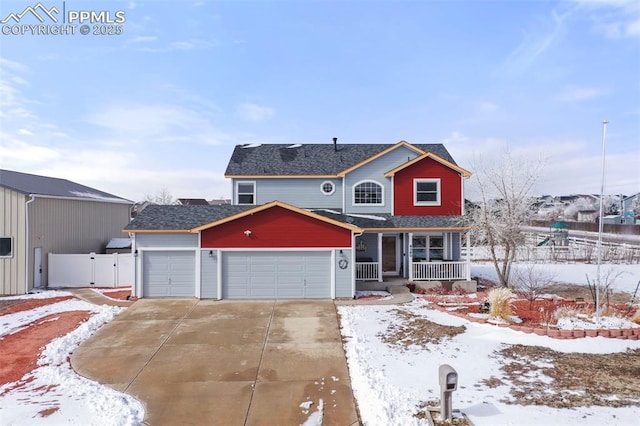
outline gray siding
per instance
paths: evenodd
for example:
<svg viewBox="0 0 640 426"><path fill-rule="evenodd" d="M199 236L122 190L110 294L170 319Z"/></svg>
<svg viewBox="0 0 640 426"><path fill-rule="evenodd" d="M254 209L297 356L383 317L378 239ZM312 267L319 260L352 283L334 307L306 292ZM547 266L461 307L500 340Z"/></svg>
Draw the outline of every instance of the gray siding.
<svg viewBox="0 0 640 426"><path fill-rule="evenodd" d="M336 263L335 270L335 281L336 287L335 294L336 298L343 298L347 297L351 298L355 295L353 293L354 271L353 254L351 249L342 249L342 255L340 252L341 250L335 250L335 259ZM339 263L341 259L347 260L347 269L340 269Z"/></svg>
<svg viewBox="0 0 640 426"><path fill-rule="evenodd" d="M256 185L256 196L257 200L256 204L261 205L276 200L297 206L303 208L325 208L340 209L342 206L342 179L318 179L285 178L281 179L234 179L233 188L234 193L236 186L235 181L255 181ZM330 195L324 195L321 191L321 185L327 181L333 182L336 191Z"/></svg>
<svg viewBox="0 0 640 426"><path fill-rule="evenodd" d="M25 256L25 235L26 231L25 210L26 198L24 195L6 188L0 187L0 204L2 208L0 219L0 236L5 237L13 237L13 256L9 258L0 258L0 295L19 295L24 294L28 291L26 283Z"/></svg>
<svg viewBox="0 0 640 426"><path fill-rule="evenodd" d="M217 267L218 263L217 252L213 249L213 257L209 256L209 250L201 250L201 298L219 298L218 291Z"/></svg>
<svg viewBox="0 0 640 426"><path fill-rule="evenodd" d="M451 249L452 259L453 261L457 261L461 260L461 233L459 232L452 232L451 235L452 235L451 240Z"/></svg>
<svg viewBox="0 0 640 426"><path fill-rule="evenodd" d="M356 251L356 260L359 261L366 262L364 261L377 262L378 260L378 233L365 233L356 239L356 247L362 241L367 248L363 251Z"/></svg>
<svg viewBox="0 0 640 426"><path fill-rule="evenodd" d="M135 239L136 249L153 248L198 248L198 234L180 233L136 233Z"/></svg>
<svg viewBox="0 0 640 426"><path fill-rule="evenodd" d="M42 247L42 284L47 286L47 277L48 273L47 264L48 253L67 254L96 252L100 253L104 251L106 245L111 238L124 236L123 229L128 223L130 219L130 206L126 204L109 203L97 201L37 197L29 206L29 283L33 283L33 250L37 247Z"/></svg>
<svg viewBox="0 0 640 426"><path fill-rule="evenodd" d="M384 177L385 173L393 169L418 156L414 151L404 147L398 147L398 148L375 160L354 170L347 175L345 181L345 212L350 213L392 213L392 190L391 179ZM357 182L372 180L384 186L383 202L384 206L353 206L353 187Z"/></svg>

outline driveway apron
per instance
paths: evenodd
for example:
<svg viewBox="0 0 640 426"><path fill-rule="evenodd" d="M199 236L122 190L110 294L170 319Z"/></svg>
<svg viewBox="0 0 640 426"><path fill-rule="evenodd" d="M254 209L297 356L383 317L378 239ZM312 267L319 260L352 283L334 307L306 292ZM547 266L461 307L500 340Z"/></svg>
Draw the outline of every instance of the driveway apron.
<svg viewBox="0 0 640 426"><path fill-rule="evenodd" d="M321 417L323 425L352 425L358 422L334 301L221 301L182 299L143 299L138 301L76 349L71 359L72 367L82 375L134 396L146 405L145 423L152 425L214 425L302 425L311 417Z"/></svg>

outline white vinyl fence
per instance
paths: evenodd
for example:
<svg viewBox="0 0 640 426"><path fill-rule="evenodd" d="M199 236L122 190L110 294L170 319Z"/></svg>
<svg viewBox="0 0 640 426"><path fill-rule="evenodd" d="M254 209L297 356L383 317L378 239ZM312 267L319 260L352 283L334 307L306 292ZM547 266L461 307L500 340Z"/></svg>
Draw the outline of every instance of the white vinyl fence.
<svg viewBox="0 0 640 426"><path fill-rule="evenodd" d="M134 279L134 259L132 253L97 254L93 253L85 254L58 254L48 253L48 287L128 287L133 285Z"/></svg>

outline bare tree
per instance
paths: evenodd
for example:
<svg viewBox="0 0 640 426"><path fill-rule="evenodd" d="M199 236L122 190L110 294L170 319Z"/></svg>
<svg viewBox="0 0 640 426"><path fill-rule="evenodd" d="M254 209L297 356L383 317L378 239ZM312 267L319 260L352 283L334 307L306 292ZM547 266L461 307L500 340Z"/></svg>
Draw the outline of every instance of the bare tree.
<svg viewBox="0 0 640 426"><path fill-rule="evenodd" d="M489 248L490 256L495 268L500 286L508 286L512 264L516 257L517 247L524 245L525 239L521 228L528 224L535 212L535 198L531 196L532 189L540 175L544 164L542 158L536 162L526 159L514 158L508 150L495 163L491 164L480 162L473 167L474 173L473 177L478 191L478 200L475 208L468 211L465 219L474 233L479 234L480 239L484 238Z"/></svg>
<svg viewBox="0 0 640 426"><path fill-rule="evenodd" d="M169 205L176 204L176 200L174 199L172 195L166 187L165 186L154 195L146 194L144 200L152 204L163 205Z"/></svg>
<svg viewBox="0 0 640 426"><path fill-rule="evenodd" d="M527 263L514 270L514 278L513 280L516 291L524 296L529 302L529 310L533 309L533 304L538 297L545 293L554 279L555 275L543 269L534 263Z"/></svg>

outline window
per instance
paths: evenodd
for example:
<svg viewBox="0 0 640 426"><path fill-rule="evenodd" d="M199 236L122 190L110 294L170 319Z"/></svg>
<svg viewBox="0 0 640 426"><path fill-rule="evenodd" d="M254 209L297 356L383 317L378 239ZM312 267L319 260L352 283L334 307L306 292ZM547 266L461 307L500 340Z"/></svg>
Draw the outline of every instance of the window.
<svg viewBox="0 0 640 426"><path fill-rule="evenodd" d="M255 190L255 182L236 182L236 194L237 200L236 204L241 205L252 205L256 203Z"/></svg>
<svg viewBox="0 0 640 426"><path fill-rule="evenodd" d="M414 205L419 206L423 205L426 206L440 205L440 179L414 179Z"/></svg>
<svg viewBox="0 0 640 426"><path fill-rule="evenodd" d="M412 258L413 262L428 261L430 262L435 261L442 261L444 258L444 238L440 235L432 235L428 236L414 236L412 243Z"/></svg>
<svg viewBox="0 0 640 426"><path fill-rule="evenodd" d="M332 182L328 181L326 181L321 184L321 192L325 195L332 195L335 191L335 186Z"/></svg>
<svg viewBox="0 0 640 426"><path fill-rule="evenodd" d="M355 205L383 205L383 189L381 185L375 182L371 181L365 181L354 186L353 203Z"/></svg>
<svg viewBox="0 0 640 426"><path fill-rule="evenodd" d="M13 241L12 237L0 237L0 257L12 257L13 255Z"/></svg>

